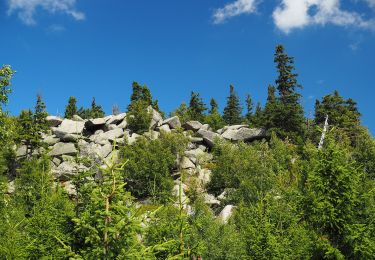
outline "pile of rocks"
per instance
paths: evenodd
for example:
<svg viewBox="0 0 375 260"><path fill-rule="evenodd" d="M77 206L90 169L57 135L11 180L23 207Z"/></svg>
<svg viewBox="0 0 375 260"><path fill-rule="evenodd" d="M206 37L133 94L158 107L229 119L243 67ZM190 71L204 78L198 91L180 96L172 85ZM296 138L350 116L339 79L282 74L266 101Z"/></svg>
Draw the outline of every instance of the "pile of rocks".
<svg viewBox="0 0 375 260"><path fill-rule="evenodd" d="M64 119L54 116L48 116L47 121L51 129L50 133L43 136L43 140L48 146L48 153L51 158L51 167L55 177L66 189L70 194L74 196L74 188L70 179L80 171L99 166L116 159L119 153L118 148L126 138L129 144L135 143L139 135L127 128L126 113L116 115L110 115L103 118L84 120L78 116L74 116L73 119ZM197 121L190 121L182 124L177 116L163 120L162 116L149 106L148 110L152 115L149 131L143 134L148 138L155 139L159 137L161 131L169 133L181 128L189 139L189 143L183 157L178 159L178 166L176 171L171 173L175 180L175 185L173 192L177 195L182 186L183 196L186 202L187 200L185 193L189 189L191 180L198 180L201 191L204 195L207 203L214 207L220 205L220 199L206 193L204 187L211 179L211 171L203 166L211 160L212 156L209 152L215 143L216 139L226 139L234 142L243 141L247 142L266 137L265 129L252 129L245 125L237 125L227 126L215 132L206 124L202 124ZM26 146L20 146L17 151L17 157L26 156ZM77 162L76 157L89 158L91 164ZM180 178L183 173L185 178ZM186 180L181 184L181 179ZM229 215L223 212L223 216ZM223 222L227 218L223 217Z"/></svg>

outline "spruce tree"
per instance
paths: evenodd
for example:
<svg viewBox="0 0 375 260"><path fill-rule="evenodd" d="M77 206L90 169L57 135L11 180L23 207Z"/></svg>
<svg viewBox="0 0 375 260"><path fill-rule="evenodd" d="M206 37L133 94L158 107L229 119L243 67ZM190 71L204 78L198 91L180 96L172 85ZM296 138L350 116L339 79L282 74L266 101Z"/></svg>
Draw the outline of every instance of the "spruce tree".
<svg viewBox="0 0 375 260"><path fill-rule="evenodd" d="M247 110L246 115L246 120L248 124L252 123L253 119L253 106L252 99L250 95L251 94L247 94L246 98L245 102L246 100L246 106Z"/></svg>
<svg viewBox="0 0 375 260"><path fill-rule="evenodd" d="M42 99L41 95L37 95L37 98L34 115L34 122L36 130L39 135L41 135L41 133L45 133L47 132L49 128L46 118L48 115L48 113L46 111L46 106Z"/></svg>
<svg viewBox="0 0 375 260"><path fill-rule="evenodd" d="M222 128L225 124L225 123L218 109L218 105L215 99L212 98L210 102L210 106L209 115L207 115L205 119L205 123L209 124L212 129L216 130Z"/></svg>
<svg viewBox="0 0 375 260"><path fill-rule="evenodd" d="M262 109L260 102L258 102L256 106L254 114L252 118L252 122L254 127L260 127L264 126L264 111Z"/></svg>
<svg viewBox="0 0 375 260"><path fill-rule="evenodd" d="M329 125L337 128L342 132L339 134L343 134L350 138L353 145L355 144L357 137L359 133L360 119L361 114L359 113L356 102L350 98L346 100L340 95L338 91L333 91L335 93L324 96L321 102L318 100L316 100L315 107L315 116L314 123L321 127L324 123L326 115L328 115L329 121Z"/></svg>
<svg viewBox="0 0 375 260"><path fill-rule="evenodd" d="M96 100L94 96L92 101L90 114L91 118L101 118L105 116L105 114L101 106L96 104Z"/></svg>
<svg viewBox="0 0 375 260"><path fill-rule="evenodd" d="M182 124L190 120L191 120L189 113L188 108L185 102L182 102L178 108L171 113L171 117L174 116L178 116L180 121Z"/></svg>
<svg viewBox="0 0 375 260"><path fill-rule="evenodd" d="M17 120L18 126L18 130L17 141L19 142L23 142L23 143L26 147L26 153L28 157L32 155L33 152L35 147L40 143L40 137L37 131L36 132L36 127L34 121L34 116L32 111L30 110L23 110L19 116Z"/></svg>
<svg viewBox="0 0 375 260"><path fill-rule="evenodd" d="M195 92L191 92L191 97L190 99L188 111L189 111L190 117L192 120L196 120L202 122L204 119L204 113L207 109L205 104L199 94L200 93Z"/></svg>
<svg viewBox="0 0 375 260"><path fill-rule="evenodd" d="M66 106L65 113L65 118L70 119L75 115L77 114L78 110L76 105L77 101L75 97L71 96L68 101L68 105Z"/></svg>
<svg viewBox="0 0 375 260"><path fill-rule="evenodd" d="M274 60L278 72L278 76L275 82L278 93L276 113L272 117L271 125L278 134L280 136L284 138L288 137L294 141L301 141L301 139L304 135L305 131L305 127L304 125L305 121L303 109L299 101L301 95L297 92L297 88L303 88L297 81L298 74L294 73L294 58L287 55L284 51L284 47L281 45L276 45L276 52L274 56Z"/></svg>
<svg viewBox="0 0 375 260"><path fill-rule="evenodd" d="M213 98L211 98L210 103L210 107L209 114L211 114L211 115L217 112L218 112L218 105L215 99Z"/></svg>
<svg viewBox="0 0 375 260"><path fill-rule="evenodd" d="M146 85L142 86L138 83L133 81L132 86L132 94L130 98L130 103L128 106L128 111L131 111L132 107L135 104L140 101L141 101L149 106L152 106L155 110L159 111L158 101L157 100L153 100L152 97L151 93L149 89Z"/></svg>
<svg viewBox="0 0 375 260"><path fill-rule="evenodd" d="M9 65L6 65L1 68L0 69L0 108L1 110L1 105L3 105L7 103L8 101L8 94L11 93L11 89L9 88L11 79L14 74L14 72Z"/></svg>
<svg viewBox="0 0 375 260"><path fill-rule="evenodd" d="M230 85L230 94L227 99L227 105L224 109L224 111L223 118L227 125L234 125L239 124L242 122L242 118L241 113L242 115L242 108L240 104L240 101L237 94L235 93L233 85Z"/></svg>

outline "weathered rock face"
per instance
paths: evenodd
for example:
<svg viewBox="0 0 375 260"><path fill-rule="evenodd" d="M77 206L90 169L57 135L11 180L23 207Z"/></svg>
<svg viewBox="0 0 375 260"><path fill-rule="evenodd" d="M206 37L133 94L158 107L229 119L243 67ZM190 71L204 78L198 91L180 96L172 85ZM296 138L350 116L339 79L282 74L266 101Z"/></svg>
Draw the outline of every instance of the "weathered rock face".
<svg viewBox="0 0 375 260"><path fill-rule="evenodd" d="M181 127L181 124L178 116L173 116L175 117L172 117L163 121L162 124L163 125L168 125L171 129L175 129Z"/></svg>
<svg viewBox="0 0 375 260"><path fill-rule="evenodd" d="M200 129L199 129L197 133L198 136L202 137L204 141L210 149L211 148L212 148L216 139L221 139L221 136L218 134L214 132L206 130Z"/></svg>
<svg viewBox="0 0 375 260"><path fill-rule="evenodd" d="M223 223L227 223L229 219L232 215L235 208L235 206L231 205L226 205L220 213L218 217L218 219L220 219Z"/></svg>
<svg viewBox="0 0 375 260"><path fill-rule="evenodd" d="M91 119L85 122L85 128L88 130L93 132L101 128L105 125L106 121L104 118L99 118L95 119Z"/></svg>
<svg viewBox="0 0 375 260"><path fill-rule="evenodd" d="M56 127L60 125L62 123L63 119L59 117L55 116L47 116L46 120L49 126L52 127Z"/></svg>
<svg viewBox="0 0 375 260"><path fill-rule="evenodd" d="M198 121L190 121L186 122L183 126L183 128L186 130L191 130L195 132L199 130L203 125Z"/></svg>
<svg viewBox="0 0 375 260"><path fill-rule="evenodd" d="M52 128L53 133L58 137L60 138L66 135L67 134L76 134L80 135L84 132L83 131L85 124L85 122L83 121L75 121L67 119L64 119L60 125L60 126L56 128Z"/></svg>
<svg viewBox="0 0 375 260"><path fill-rule="evenodd" d="M77 149L76 149L74 144L72 143L56 143L48 154L51 156L71 155L76 155L77 153Z"/></svg>
<svg viewBox="0 0 375 260"><path fill-rule="evenodd" d="M258 139L264 138L266 137L266 133L265 129L260 128L252 129L245 127L242 127L238 128L233 128L231 129L229 128L222 133L221 136L226 139L228 140L235 141L252 141Z"/></svg>
<svg viewBox="0 0 375 260"><path fill-rule="evenodd" d="M150 106L148 108L148 112L152 114L152 119L150 125L150 129L154 130L157 127L161 126L163 121L163 119L159 112L154 109Z"/></svg>

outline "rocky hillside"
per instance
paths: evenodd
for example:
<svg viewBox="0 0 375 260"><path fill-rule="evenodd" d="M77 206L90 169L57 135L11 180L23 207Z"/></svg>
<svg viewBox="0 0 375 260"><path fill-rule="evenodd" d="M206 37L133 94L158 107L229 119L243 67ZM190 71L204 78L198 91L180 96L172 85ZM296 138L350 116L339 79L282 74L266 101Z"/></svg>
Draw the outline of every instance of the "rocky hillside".
<svg viewBox="0 0 375 260"><path fill-rule="evenodd" d="M72 120L48 115L47 120L51 131L43 137L43 141L48 145L48 154L51 158L51 165L54 176L63 186L71 196L75 196L75 188L70 179L79 172L94 168L105 167L119 156L119 147L126 142L133 144L141 136L127 128L126 113L115 115L110 115L103 118L84 120L78 116L74 116ZM217 198L210 194L205 193L205 185L210 181L211 171L202 166L213 158L210 151L214 144L215 139L226 139L234 142L241 141L249 142L258 139L264 138L266 133L265 129L251 129L246 125L237 125L227 126L215 132L206 124L202 124L197 121L189 121L181 125L180 120L177 116L165 119L154 109L149 108L152 113L152 118L148 132L142 134L150 140L157 139L162 131L169 133L181 129L189 141L184 156L176 159L176 168L171 174L175 180L175 185L173 192L178 195L180 184L181 170L189 174L182 185L184 192L189 188L189 176L196 176L199 181L199 192L204 193L205 201L213 207L220 205L220 200L224 195ZM17 149L17 157L21 158L27 155L27 147L23 145ZM89 164L81 162L76 158L89 159ZM227 212L233 206L229 206L222 211ZM188 200L183 192L184 201Z"/></svg>

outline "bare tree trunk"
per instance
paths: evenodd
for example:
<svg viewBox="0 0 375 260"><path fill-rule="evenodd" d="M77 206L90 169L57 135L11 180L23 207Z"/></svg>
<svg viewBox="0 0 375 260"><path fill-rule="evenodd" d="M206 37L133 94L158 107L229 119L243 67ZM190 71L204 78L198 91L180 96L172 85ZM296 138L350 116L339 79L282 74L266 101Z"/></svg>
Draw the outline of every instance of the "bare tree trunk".
<svg viewBox="0 0 375 260"><path fill-rule="evenodd" d="M321 137L318 147L318 149L321 149L323 146L324 141L326 133L328 129L328 115L326 115L325 123L324 126Z"/></svg>

